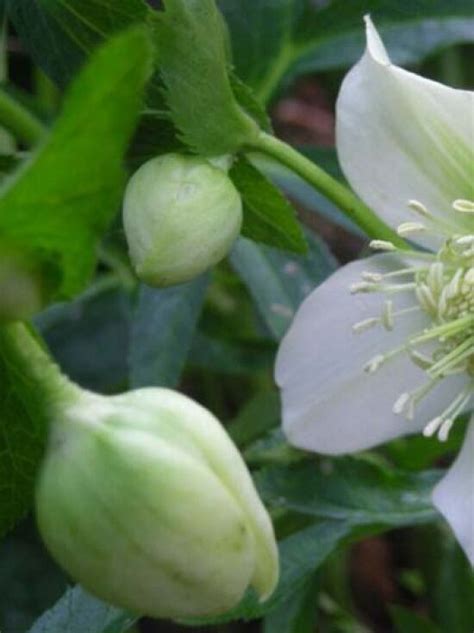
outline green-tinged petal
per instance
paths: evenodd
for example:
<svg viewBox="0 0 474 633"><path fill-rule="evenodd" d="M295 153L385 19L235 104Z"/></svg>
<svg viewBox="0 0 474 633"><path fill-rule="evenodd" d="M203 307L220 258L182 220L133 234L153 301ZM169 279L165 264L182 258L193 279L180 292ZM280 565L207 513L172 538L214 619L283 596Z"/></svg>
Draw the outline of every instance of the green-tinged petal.
<svg viewBox="0 0 474 633"><path fill-rule="evenodd" d="M365 54L344 80L337 103L337 146L341 165L350 183L363 200L394 227L411 218L406 202L414 199L420 201L436 216L452 227L453 232L472 229L472 217L452 211L451 204L457 198L474 199L474 92L456 90L421 77L393 65L371 20L366 17L367 45ZM434 245L438 242L430 236L424 236L419 241L426 245Z"/></svg>
<svg viewBox="0 0 474 633"><path fill-rule="evenodd" d="M400 395L426 383L425 371L411 361L408 354L397 354L374 373L368 373L363 369L372 358L390 353L428 325L428 318L422 311L406 314L390 332L377 327L356 335L351 326L381 313L385 298L375 293L352 295L349 289L364 273L389 273L400 269L403 263L398 257L384 254L351 263L341 268L309 295L302 304L280 346L276 362L275 377L281 391L283 430L290 443L302 449L327 454L343 454L367 449L399 436L420 432L428 422L443 411L452 399L470 379L462 375L449 376L417 404L415 419L409 422L393 412L393 407ZM397 294L397 309L410 308L414 302L410 291Z"/></svg>

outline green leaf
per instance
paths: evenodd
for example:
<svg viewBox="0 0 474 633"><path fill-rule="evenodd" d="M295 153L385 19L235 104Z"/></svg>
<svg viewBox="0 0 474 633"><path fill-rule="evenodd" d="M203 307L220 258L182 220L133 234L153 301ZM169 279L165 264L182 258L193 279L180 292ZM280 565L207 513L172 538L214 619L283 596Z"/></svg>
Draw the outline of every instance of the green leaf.
<svg viewBox="0 0 474 633"><path fill-rule="evenodd" d="M214 0L165 0L165 11L157 13L155 19L151 21L156 35L156 44L159 69L166 87L166 99L174 122L180 132L182 140L193 150L203 155L215 156L234 152L244 144L253 140L258 131L258 127L252 118L245 113L234 96L228 71L227 44L227 35L222 17L216 8Z"/></svg>
<svg viewBox="0 0 474 633"><path fill-rule="evenodd" d="M254 610L260 615L271 612L275 608L279 607L304 586L313 575L315 570L320 566L348 533L349 529L346 525L336 522L327 521L313 525L284 539L280 544L280 551L281 573L280 580L274 593L266 603L254 605ZM252 610L247 607L247 613L252 616Z"/></svg>
<svg viewBox="0 0 474 633"><path fill-rule="evenodd" d="M198 332L193 340L189 357L189 362L192 366L226 374L248 374L263 369L268 369L273 366L275 350L273 341L258 339L239 340L235 338L231 341L220 338L208 336Z"/></svg>
<svg viewBox="0 0 474 633"><path fill-rule="evenodd" d="M4 633L14 633L26 631L40 615L62 595L67 586L67 579L51 558L40 541L34 520L30 519L20 524L0 545L0 558L2 562L0 568L0 630Z"/></svg>
<svg viewBox="0 0 474 633"><path fill-rule="evenodd" d="M291 465L307 458L307 454L287 443L281 428L276 428L257 440L245 449L244 456L246 461L250 466L255 467L268 465L272 466L279 465Z"/></svg>
<svg viewBox="0 0 474 633"><path fill-rule="evenodd" d="M310 72L331 68L338 68L352 64L360 58L365 46L365 38L362 19L365 14L370 14L379 31L393 61L398 64L411 64L417 62L441 48L461 42L472 42L474 38L474 8L470 0L452 0L448 3L438 2L434 3L430 0L416 0L402 5L396 0L355 0L348 5L344 0L336 0L318 12L307 9L299 24L295 40L298 51L298 59L292 71L293 75L302 72Z"/></svg>
<svg viewBox="0 0 474 633"><path fill-rule="evenodd" d="M446 531L441 534L440 543L432 554L435 559L436 568L427 580L432 604L433 619L438 625L441 631L449 631L449 633L469 633L474 630L474 575L470 564L461 548L448 532L449 528L446 527Z"/></svg>
<svg viewBox="0 0 474 633"><path fill-rule="evenodd" d="M439 629L431 622L425 618L405 608L398 606L392 606L390 610L395 627L397 633L440 633Z"/></svg>
<svg viewBox="0 0 474 633"><path fill-rule="evenodd" d="M263 633L314 633L317 613L316 596L316 591L318 584L317 574L310 578L301 588L298 593L283 602L281 606L265 617L263 624Z"/></svg>
<svg viewBox="0 0 474 633"><path fill-rule="evenodd" d="M128 360L129 334L132 315L132 302L128 292L124 291L117 280L105 278L88 288L86 292L70 303L56 304L36 317L35 322L45 339L54 357L66 375L83 387L102 393L113 393L126 385L128 380Z"/></svg>
<svg viewBox="0 0 474 633"><path fill-rule="evenodd" d="M141 95L150 67L150 44L143 29L137 28L119 36L99 50L71 87L65 99L63 111L46 142L4 185L0 193L0 233L15 246L34 254L39 261L54 262L62 276L56 292L57 297L71 297L83 288L93 272L96 257L94 251L98 240L118 207L124 183L122 161L127 142L133 130L141 101Z"/></svg>
<svg viewBox="0 0 474 633"><path fill-rule="evenodd" d="M119 609L106 604L88 594L81 587L77 586L68 590L52 608L40 617L27 633L125 633L138 618Z"/></svg>
<svg viewBox="0 0 474 633"><path fill-rule="evenodd" d="M257 477L257 485L264 500L270 505L308 515L321 519L339 520L350 526L368 526L375 525L391 527L429 522L436 518L436 513L432 506L430 497L433 486L439 480L439 473L429 472L418 474L407 473L386 468L352 458L341 458L322 461L319 466L312 460L296 464L291 468L278 467L262 470Z"/></svg>
<svg viewBox="0 0 474 633"><path fill-rule="evenodd" d="M370 13L395 63L404 64L417 62L436 50L456 43L474 40L474 9L471 0L455 0L449 3L418 0L403 4L396 0L351 0L332 0L320 9L310 0L220 0L219 4L228 22L232 37L234 64L240 77L251 85L262 102L267 101L281 84L303 73L345 67L356 62L364 50L363 15Z"/></svg>
<svg viewBox="0 0 474 633"><path fill-rule="evenodd" d="M101 42L117 32L127 27L144 21L150 10L144 0L65 0L61 1L41 0L7 0L8 13L23 43L32 55L34 61L58 84L66 86L87 57L96 47Z"/></svg>
<svg viewBox="0 0 474 633"><path fill-rule="evenodd" d="M395 464L402 469L411 470L422 470L428 468L439 459L449 456L455 457L461 448L465 434L467 424L468 420L466 415L465 420L459 419L457 421L445 442L440 442L437 437L425 437L422 435L417 435L410 437L399 438L390 442L384 446L384 451Z"/></svg>
<svg viewBox="0 0 474 633"><path fill-rule="evenodd" d="M296 310L305 297L337 267L335 261L322 241L308 234L309 251L306 256L291 256L265 246L260 246L245 238L239 239L231 254L231 264L247 286L264 321L271 334L277 341L283 336L290 324Z"/></svg>
<svg viewBox="0 0 474 633"><path fill-rule="evenodd" d="M231 421L227 427L228 432L236 444L240 447L246 446L251 442L255 440L266 431L278 425L280 421L280 398L278 392L274 391L268 392L260 392L253 398L240 410L238 415Z"/></svg>
<svg viewBox="0 0 474 633"><path fill-rule="evenodd" d="M266 101L287 70L292 60L292 38L304 0L274 0L270 2L263 0L219 0L219 5L229 26L233 50L233 61L238 75L255 90L257 96L262 102Z"/></svg>
<svg viewBox="0 0 474 633"><path fill-rule="evenodd" d="M307 249L306 241L302 230L296 218L294 209L280 191L244 157L240 157L234 164L229 173L231 178L242 197L244 205L244 218L242 230L243 235L257 241L282 249L299 253L305 253Z"/></svg>
<svg viewBox="0 0 474 633"><path fill-rule="evenodd" d="M178 383L190 349L196 325L201 311L205 293L209 282L209 275L204 275L192 281L175 287L164 289L153 289L146 286L142 286L132 329L130 356L130 382L133 387L154 386L164 386L173 387Z"/></svg>

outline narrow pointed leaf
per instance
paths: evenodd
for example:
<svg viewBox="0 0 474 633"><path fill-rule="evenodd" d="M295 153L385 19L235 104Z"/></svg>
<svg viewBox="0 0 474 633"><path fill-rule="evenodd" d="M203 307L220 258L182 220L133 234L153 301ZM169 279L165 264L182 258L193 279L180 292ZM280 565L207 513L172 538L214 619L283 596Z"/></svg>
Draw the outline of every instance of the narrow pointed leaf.
<svg viewBox="0 0 474 633"><path fill-rule="evenodd" d="M165 0L165 10L157 13L153 21L156 43L159 69L166 87L166 98L173 120L180 132L184 142L196 152L206 155L219 155L233 152L243 144L252 140L259 128L252 118L244 112L234 96L228 70L228 42L224 22L213 0Z"/></svg>
<svg viewBox="0 0 474 633"><path fill-rule="evenodd" d="M150 67L150 45L145 32L140 27L119 36L101 49L73 83L65 99L62 113L42 146L4 183L0 193L0 231L4 240L35 255L41 261L55 264L58 277L56 297L71 297L83 288L93 272L96 257L95 250L99 238L118 209L124 184L123 157L127 143L135 125L142 97L142 92Z"/></svg>
<svg viewBox="0 0 474 633"><path fill-rule="evenodd" d="M139 300L132 327L131 345L129 358L130 370L130 382L133 387L156 386L174 387L178 384L194 335L209 280L208 275L204 275L188 283L165 289L156 289L144 286L141 288Z"/></svg>

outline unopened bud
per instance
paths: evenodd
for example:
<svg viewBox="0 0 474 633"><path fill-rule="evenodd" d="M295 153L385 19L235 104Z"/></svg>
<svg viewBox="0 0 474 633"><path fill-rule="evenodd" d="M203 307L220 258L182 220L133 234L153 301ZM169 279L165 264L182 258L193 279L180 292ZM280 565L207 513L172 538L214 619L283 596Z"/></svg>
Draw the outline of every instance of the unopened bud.
<svg viewBox="0 0 474 633"><path fill-rule="evenodd" d="M240 231L242 220L242 204L240 195L224 170L201 157L167 154L155 158L142 165L129 181L125 195L123 213L124 225L132 262L138 277L147 284L154 286L166 286L182 283L192 279L218 262L227 254Z"/></svg>
<svg viewBox="0 0 474 633"><path fill-rule="evenodd" d="M257 494L248 471L239 453L216 418L205 409L185 396L167 389L148 388L109 398L81 391L77 401L65 406L53 427L48 450L39 477L36 495L38 525L47 546L59 563L88 590L110 603L148 616L178 618L203 616L223 612L236 605L250 584L264 600L273 591L278 577L278 558L271 521Z"/></svg>

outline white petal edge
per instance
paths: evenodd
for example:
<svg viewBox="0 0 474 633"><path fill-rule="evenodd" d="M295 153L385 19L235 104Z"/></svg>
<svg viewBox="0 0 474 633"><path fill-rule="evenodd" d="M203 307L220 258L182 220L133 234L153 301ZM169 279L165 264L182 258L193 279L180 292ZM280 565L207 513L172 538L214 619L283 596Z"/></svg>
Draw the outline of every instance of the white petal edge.
<svg viewBox="0 0 474 633"><path fill-rule="evenodd" d="M474 414L469 424L463 446L457 458L445 476L433 491L432 498L434 504L448 522L471 563L474 567Z"/></svg>
<svg viewBox="0 0 474 633"><path fill-rule="evenodd" d="M408 421L392 412L393 405L400 394L426 382L425 373L404 354L397 357L380 368L375 374L368 375L362 367L373 357L396 347L410 335L422 330L426 325L426 318L420 311L395 321L395 329L389 333L380 327L358 334L353 333L352 326L357 322L380 314L384 298L378 294L350 295L350 284L359 281L362 271L377 272L400 268L402 264L396 256L383 254L352 263L340 269L314 291L301 305L289 330L281 343L276 361L275 378L281 390L283 430L291 444L306 450L329 454L343 454L365 449L399 436L420 432L429 421L445 408L465 382L466 378L457 376L446 379L420 403L415 420ZM396 295L396 308L415 304L411 292Z"/></svg>
<svg viewBox="0 0 474 633"><path fill-rule="evenodd" d="M366 17L367 48L365 54L345 78L338 97L336 112L336 134L339 159L344 173L357 194L389 224L395 228L402 222L414 219L407 206L408 201L415 199L427 206L432 213L452 226L453 232L466 229L472 220L451 210L451 203L458 198L474 199L474 92L453 89L400 68L391 63L380 37L369 17ZM439 239L424 235L416 238L417 243L434 248L438 247Z"/></svg>

